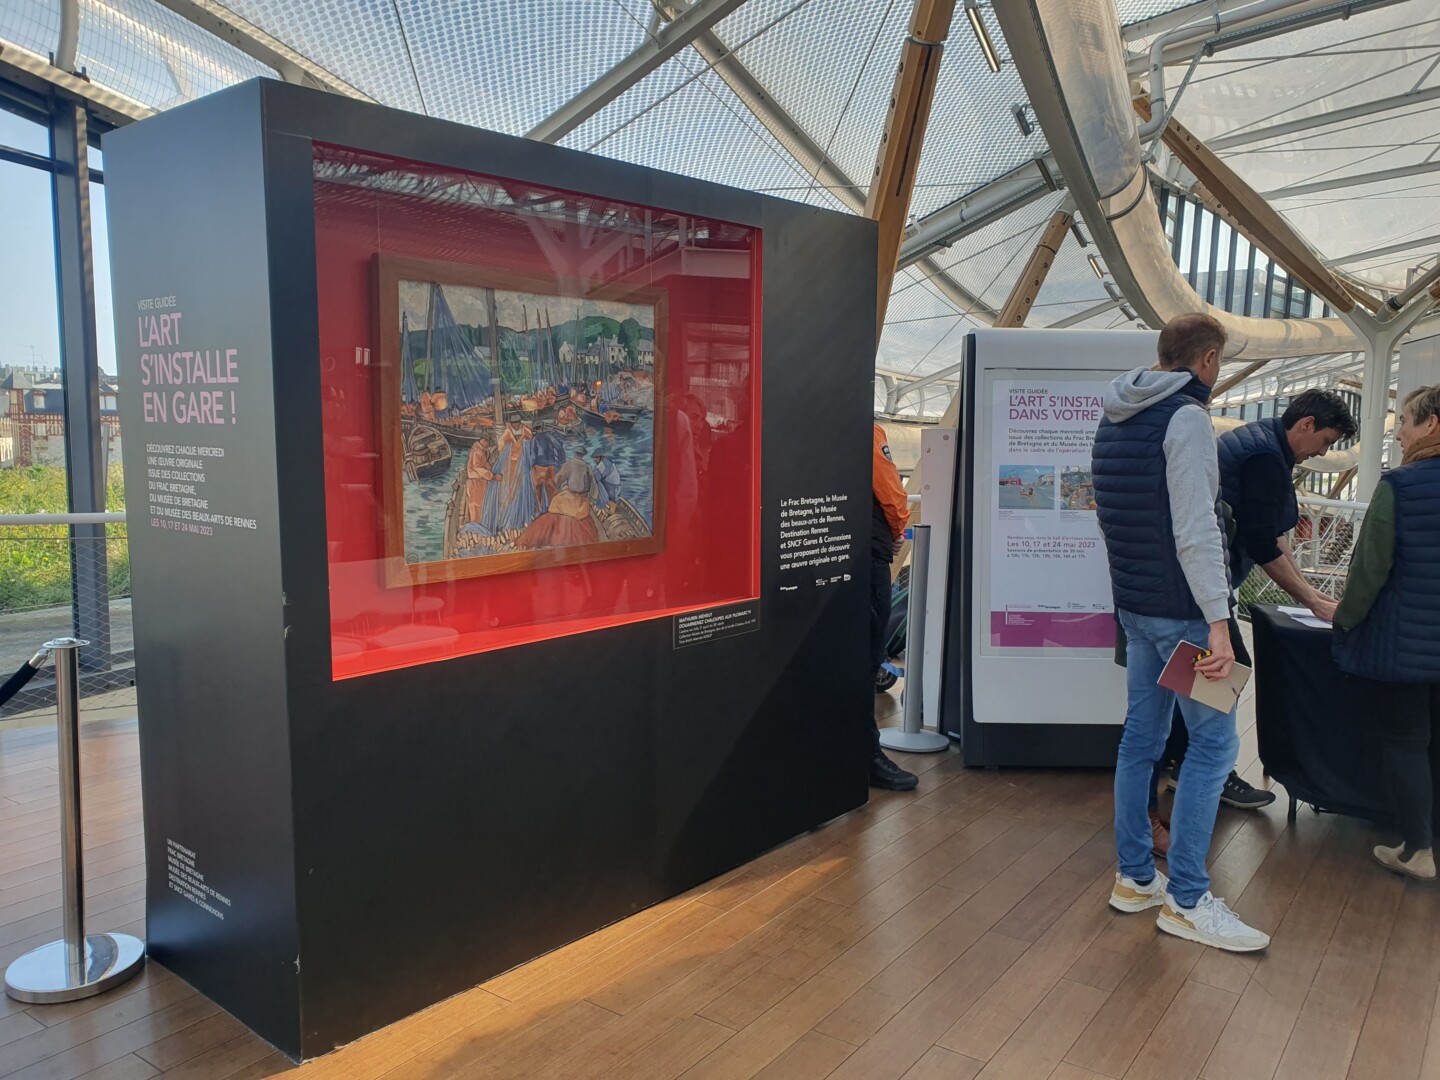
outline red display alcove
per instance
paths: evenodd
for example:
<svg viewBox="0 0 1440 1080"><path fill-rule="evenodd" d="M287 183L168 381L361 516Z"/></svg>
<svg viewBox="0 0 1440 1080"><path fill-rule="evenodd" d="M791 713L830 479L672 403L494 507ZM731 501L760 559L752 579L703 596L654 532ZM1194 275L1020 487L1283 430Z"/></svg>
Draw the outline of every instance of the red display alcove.
<svg viewBox="0 0 1440 1080"><path fill-rule="evenodd" d="M759 590L759 229L317 143L314 164L333 677L346 678L755 598ZM544 546L545 511L561 526L564 506L572 506L595 542L590 548ZM509 502L469 477L493 475ZM555 481L574 457L569 486Z"/></svg>

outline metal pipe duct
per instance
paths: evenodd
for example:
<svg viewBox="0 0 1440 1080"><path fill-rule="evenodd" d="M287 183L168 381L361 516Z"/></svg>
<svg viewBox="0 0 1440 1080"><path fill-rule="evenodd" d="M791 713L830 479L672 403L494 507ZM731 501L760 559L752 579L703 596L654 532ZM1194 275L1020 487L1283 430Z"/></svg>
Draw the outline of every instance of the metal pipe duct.
<svg viewBox="0 0 1440 1080"><path fill-rule="evenodd" d="M1056 160L1110 274L1147 322L1155 326L1186 312L1203 312L1216 318L1230 335L1226 355L1238 359L1265 360L1364 350L1365 344L1339 319L1260 319L1234 315L1205 302L1180 274L1163 231L1142 158L1117 12L1113 0L996 0L995 9L1015 63Z"/></svg>

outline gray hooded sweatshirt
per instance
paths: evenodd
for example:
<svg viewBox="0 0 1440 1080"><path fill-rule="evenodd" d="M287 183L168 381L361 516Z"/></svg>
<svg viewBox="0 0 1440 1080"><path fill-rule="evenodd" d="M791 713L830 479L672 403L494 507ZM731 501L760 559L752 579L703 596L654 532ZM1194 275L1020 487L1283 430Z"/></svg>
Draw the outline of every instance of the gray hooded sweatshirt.
<svg viewBox="0 0 1440 1080"><path fill-rule="evenodd" d="M1223 622L1230 616L1230 595L1225 538L1216 511L1220 487L1216 442L1209 413L1200 406L1178 408L1168 424L1163 445L1176 553L1193 596L1207 623ZM1189 370L1165 371L1138 369L1114 379L1105 394L1104 415L1114 423L1123 422L1179 391L1191 381Z"/></svg>

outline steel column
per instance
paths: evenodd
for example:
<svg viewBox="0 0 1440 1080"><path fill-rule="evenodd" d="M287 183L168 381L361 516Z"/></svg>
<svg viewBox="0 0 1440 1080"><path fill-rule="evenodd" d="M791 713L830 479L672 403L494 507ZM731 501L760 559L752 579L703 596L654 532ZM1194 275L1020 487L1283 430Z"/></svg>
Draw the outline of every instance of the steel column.
<svg viewBox="0 0 1440 1080"><path fill-rule="evenodd" d="M99 379L87 147L87 115L82 106L56 100L51 117L52 182L57 290L59 304L68 495L70 512L97 513L105 510L105 475L101 442ZM103 670L109 667L110 645L108 575L104 525L71 525L72 624L75 636L90 642L81 652L81 669Z"/></svg>
<svg viewBox="0 0 1440 1080"><path fill-rule="evenodd" d="M1236 257L1238 253L1238 240L1240 236L1239 231L1232 227L1230 231L1230 243L1226 266L1227 279L1224 306L1228 310L1234 313L1234 295L1236 276Z"/></svg>
<svg viewBox="0 0 1440 1080"><path fill-rule="evenodd" d="M1217 276L1220 256L1219 245L1221 219L1218 215L1213 215L1211 225L1210 255L1205 295L1206 302L1214 303L1216 298L1217 284Z"/></svg>
<svg viewBox="0 0 1440 1080"><path fill-rule="evenodd" d="M1361 458L1358 471L1357 499L1368 502L1372 497L1383 468L1384 435L1391 404L1388 392L1393 365L1392 360L1393 341L1387 335L1366 341L1360 425L1361 437Z"/></svg>
<svg viewBox="0 0 1440 1080"><path fill-rule="evenodd" d="M57 46L53 59L53 65L67 74L74 74L78 51L79 17L79 0L60 0L60 22Z"/></svg>

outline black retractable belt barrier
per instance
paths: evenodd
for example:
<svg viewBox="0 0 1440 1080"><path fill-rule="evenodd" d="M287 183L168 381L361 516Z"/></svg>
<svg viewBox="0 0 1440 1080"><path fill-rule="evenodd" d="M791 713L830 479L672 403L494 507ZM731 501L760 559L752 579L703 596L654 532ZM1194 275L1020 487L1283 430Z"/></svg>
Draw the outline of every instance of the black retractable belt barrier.
<svg viewBox="0 0 1440 1080"><path fill-rule="evenodd" d="M34 676L45 663L48 657L48 651L41 649L21 665L0 687L0 708L8 703Z"/></svg>

